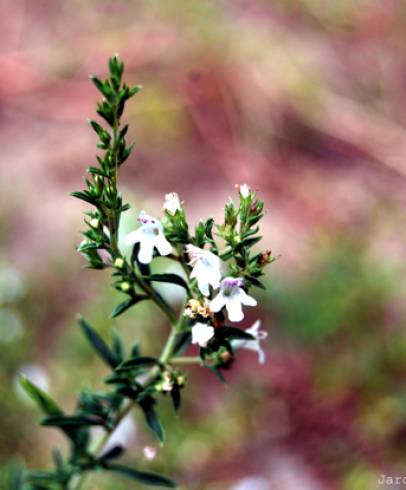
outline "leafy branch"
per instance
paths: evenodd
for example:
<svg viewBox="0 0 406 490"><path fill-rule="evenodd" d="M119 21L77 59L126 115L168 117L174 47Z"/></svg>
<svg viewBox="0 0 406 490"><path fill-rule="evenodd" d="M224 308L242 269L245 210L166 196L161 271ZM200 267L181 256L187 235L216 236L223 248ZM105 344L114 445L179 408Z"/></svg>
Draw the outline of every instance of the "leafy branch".
<svg viewBox="0 0 406 490"><path fill-rule="evenodd" d="M91 472L104 471L128 477L146 485L174 488L176 484L165 476L147 472L116 462L126 451L120 444L106 450L110 436L134 407L143 413L146 424L160 443L164 443L165 433L156 408L161 394L171 396L175 412L179 410L186 377L178 366L196 363L211 370L223 381L222 371L231 367L239 348L258 351L260 362L264 355L259 342L267 334L259 329L259 321L246 331L229 325L226 319L226 310L229 321L241 321L243 317L242 305L254 306L257 300L247 295L251 286L264 287L259 280L265 266L274 260L270 252L252 252L252 247L260 241L258 223L263 215L263 204L247 186L239 187L239 202L237 206L231 201L226 205L224 224L215 224L213 217L200 222L191 234L183 204L175 192L166 196L164 217L162 221L140 212L140 228L126 236L132 248L128 259L121 249L119 234L122 213L130 209L118 189L119 170L135 146L126 142L128 125L121 122L126 102L140 91L140 86L129 87L122 81L125 64L115 55L108 62L109 76L104 81L93 75L92 81L103 97L96 107L102 123L92 120L88 121L100 140L96 146L103 152L96 157L98 165L88 168L89 177L85 179L86 188L71 195L94 207L85 216L86 229L82 232L83 240L76 250L86 257L89 269L112 270L113 286L126 297L111 312L111 318L118 317L142 301L152 301L165 315L171 327L159 357L144 356L137 342L128 351L119 333L113 333L111 342L106 342L82 316L78 321L86 339L111 372L103 379L107 387L103 392L84 391L79 394L75 411L69 415L47 394L26 378L21 377L21 385L45 415L41 425L59 429L69 441L69 454L63 455L58 449L53 452L54 467L48 470L24 472L13 480L21 490L80 490ZM177 313L155 287L155 283L167 283L184 288L186 305ZM184 275L170 273L152 274L149 265L156 255L164 255L180 264ZM193 343L199 346L199 356L182 356ZM99 426L104 432L98 439L92 440L90 428ZM222 251L215 238L220 238L225 247Z"/></svg>

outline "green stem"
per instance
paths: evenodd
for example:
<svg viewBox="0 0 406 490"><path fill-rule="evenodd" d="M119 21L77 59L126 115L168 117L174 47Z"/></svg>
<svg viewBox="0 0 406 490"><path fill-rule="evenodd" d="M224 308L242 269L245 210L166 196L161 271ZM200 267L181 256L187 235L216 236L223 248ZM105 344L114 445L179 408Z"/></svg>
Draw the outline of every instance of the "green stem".
<svg viewBox="0 0 406 490"><path fill-rule="evenodd" d="M183 324L185 318L183 315L183 309L182 307L180 315L176 323L172 324L172 329L165 346L161 354L160 358L160 362L164 364L169 362L174 352L176 346L177 338L178 334L182 332Z"/></svg>
<svg viewBox="0 0 406 490"><path fill-rule="evenodd" d="M177 321L177 317L172 309L160 295L158 295L152 287L140 277L135 275L135 271L133 269L133 273L137 281L140 286L161 309L167 316L171 324L174 325Z"/></svg>
<svg viewBox="0 0 406 490"><path fill-rule="evenodd" d="M196 356L181 356L183 357L178 357L171 359L171 363L176 364L202 364L202 361L200 357Z"/></svg>
<svg viewBox="0 0 406 490"><path fill-rule="evenodd" d="M91 454L95 456L101 451L108 441L111 435L120 423L130 412L133 406L134 402L127 402L118 413L113 424L112 428L108 430L95 441L90 450ZM175 326L173 326L170 334L160 356L160 362L165 363L170 362L176 343L176 338L182 323L182 318L181 316L178 322ZM81 474L72 487L71 490L79 490L85 482L88 476L87 472Z"/></svg>

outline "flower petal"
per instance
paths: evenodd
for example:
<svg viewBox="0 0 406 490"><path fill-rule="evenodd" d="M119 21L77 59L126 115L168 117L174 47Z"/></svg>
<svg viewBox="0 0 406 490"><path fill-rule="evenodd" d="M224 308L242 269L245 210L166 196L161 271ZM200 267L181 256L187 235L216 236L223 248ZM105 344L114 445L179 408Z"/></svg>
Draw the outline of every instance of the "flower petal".
<svg viewBox="0 0 406 490"><path fill-rule="evenodd" d="M239 299L241 302L243 304L247 306L256 306L257 304L257 300L254 298L248 295L244 290L240 289Z"/></svg>
<svg viewBox="0 0 406 490"><path fill-rule="evenodd" d="M163 234L164 233L159 233L155 238L155 245L161 255L164 256L169 255L172 251L172 247L168 240L167 240Z"/></svg>
<svg viewBox="0 0 406 490"><path fill-rule="evenodd" d="M209 341L214 335L214 329L212 326L202 323L196 323L192 328L192 344L197 344L201 347L206 347Z"/></svg>
<svg viewBox="0 0 406 490"><path fill-rule="evenodd" d="M152 260L153 257L154 241L149 238L145 237L140 241L140 249L138 255L138 259L140 263L145 264L149 264Z"/></svg>
<svg viewBox="0 0 406 490"><path fill-rule="evenodd" d="M261 325L261 321L259 320L257 320L250 328L246 329L246 331L249 335L250 334L256 338L258 338L258 335L259 329Z"/></svg>
<svg viewBox="0 0 406 490"><path fill-rule="evenodd" d="M218 293L216 297L211 301L210 306L210 310L215 313L220 311L224 306L225 305L225 301L224 297L221 292L219 293Z"/></svg>
<svg viewBox="0 0 406 490"><path fill-rule="evenodd" d="M137 230L133 231L126 235L125 239L125 243L127 246L131 246L140 241L141 241L143 235L142 228L138 228Z"/></svg>
<svg viewBox="0 0 406 490"><path fill-rule="evenodd" d="M226 306L228 314L229 320L233 322L238 322L242 320L243 320L244 316L242 309L242 305L239 299L235 298L237 299L228 299L226 303Z"/></svg>

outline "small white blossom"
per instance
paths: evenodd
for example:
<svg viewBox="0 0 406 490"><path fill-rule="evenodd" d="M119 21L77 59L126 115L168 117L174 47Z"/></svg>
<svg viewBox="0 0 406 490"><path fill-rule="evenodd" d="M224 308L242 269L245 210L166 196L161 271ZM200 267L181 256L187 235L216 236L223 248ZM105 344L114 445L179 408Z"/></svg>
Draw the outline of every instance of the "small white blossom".
<svg viewBox="0 0 406 490"><path fill-rule="evenodd" d="M242 278L227 277L221 281L220 291L216 297L211 301L210 308L213 312L219 312L225 305L228 315L230 321L239 322L245 317L242 310L242 305L253 306L257 306L257 301L246 293L243 288L244 283Z"/></svg>
<svg viewBox="0 0 406 490"><path fill-rule="evenodd" d="M269 334L265 331L260 329L261 323L258 319L250 328L246 329L246 332L255 338L251 340L246 340L236 339L231 341L232 348L236 350L241 348L250 350L254 351L258 353L258 362L262 365L265 361L265 353L260 344L260 341L265 339Z"/></svg>
<svg viewBox="0 0 406 490"><path fill-rule="evenodd" d="M190 277L197 279L198 286L201 293L206 296L210 295L209 287L210 285L215 289L220 286L223 264L220 258L211 252L197 247L190 244L186 246L186 252L188 253L190 260L189 265L193 266L193 270Z"/></svg>
<svg viewBox="0 0 406 490"><path fill-rule="evenodd" d="M250 187L246 184L242 184L244 185L239 186L239 191L241 195L244 199L248 198L251 192L251 191Z"/></svg>
<svg viewBox="0 0 406 490"><path fill-rule="evenodd" d="M179 212L182 208L178 193L173 192L165 195L165 200L163 208L171 215L175 215L178 210Z"/></svg>
<svg viewBox="0 0 406 490"><path fill-rule="evenodd" d="M196 323L192 328L192 344L197 344L201 347L206 347L209 341L214 335L214 328L208 324L202 323Z"/></svg>
<svg viewBox="0 0 406 490"><path fill-rule="evenodd" d="M171 245L165 237L163 231L163 227L159 220L148 215L145 211L141 211L139 218L141 225L138 229L128 234L125 239L126 244L130 246L140 242L140 249L138 255L138 259L141 263L146 264L150 263L153 257L154 246L156 247L161 256L170 255L172 249Z"/></svg>

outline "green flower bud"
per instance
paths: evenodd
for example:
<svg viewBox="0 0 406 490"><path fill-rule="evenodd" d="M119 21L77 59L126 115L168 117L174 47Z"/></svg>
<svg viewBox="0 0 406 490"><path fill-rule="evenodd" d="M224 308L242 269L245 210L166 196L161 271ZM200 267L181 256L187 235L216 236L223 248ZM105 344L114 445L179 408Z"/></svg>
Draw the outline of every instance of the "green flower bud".
<svg viewBox="0 0 406 490"><path fill-rule="evenodd" d="M100 222L98 218L92 218L90 222L90 226L95 229L98 229L100 225Z"/></svg>
<svg viewBox="0 0 406 490"><path fill-rule="evenodd" d="M125 281L126 282L122 282L120 285L121 290L126 292L130 290L131 288L131 284L129 282Z"/></svg>
<svg viewBox="0 0 406 490"><path fill-rule="evenodd" d="M114 263L114 266L119 269L122 269L124 267L125 263L124 259L120 257L118 259L117 257Z"/></svg>

